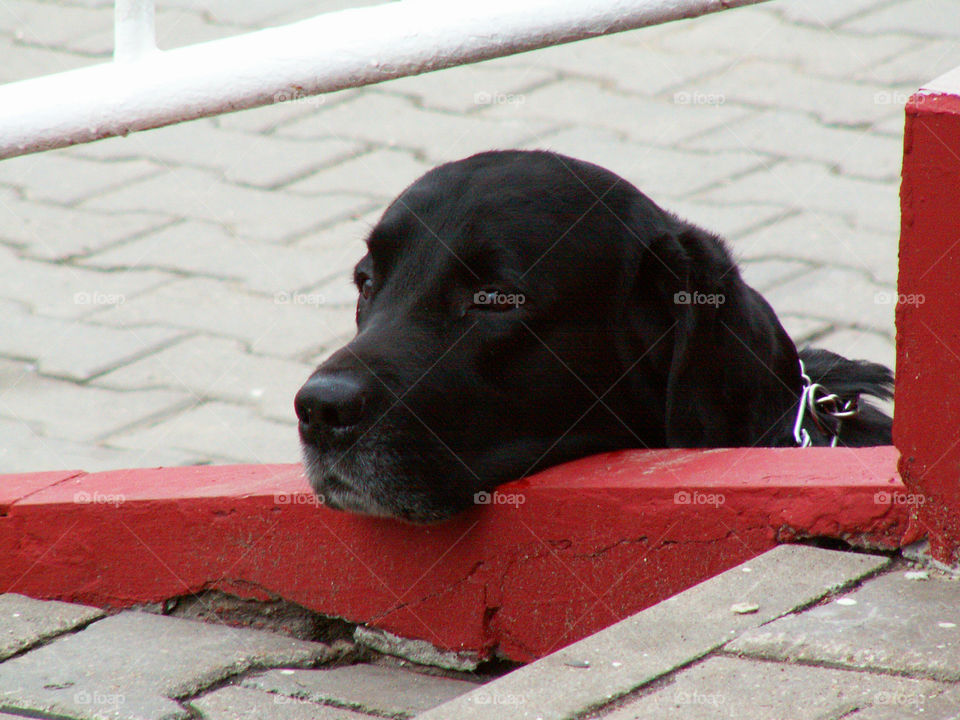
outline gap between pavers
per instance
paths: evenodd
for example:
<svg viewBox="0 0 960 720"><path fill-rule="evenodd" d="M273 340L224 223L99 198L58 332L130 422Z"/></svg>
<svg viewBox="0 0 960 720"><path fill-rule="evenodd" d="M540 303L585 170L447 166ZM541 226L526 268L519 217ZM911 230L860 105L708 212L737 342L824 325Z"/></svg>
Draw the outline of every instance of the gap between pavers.
<svg viewBox="0 0 960 720"><path fill-rule="evenodd" d="M714 651L742 633L808 605L885 567L890 561L887 557L825 550L803 546L780 546L618 623L444 705L417 716L418 720L564 720L607 704L641 686ZM755 612L740 615L731 608L741 602L759 606Z"/></svg>

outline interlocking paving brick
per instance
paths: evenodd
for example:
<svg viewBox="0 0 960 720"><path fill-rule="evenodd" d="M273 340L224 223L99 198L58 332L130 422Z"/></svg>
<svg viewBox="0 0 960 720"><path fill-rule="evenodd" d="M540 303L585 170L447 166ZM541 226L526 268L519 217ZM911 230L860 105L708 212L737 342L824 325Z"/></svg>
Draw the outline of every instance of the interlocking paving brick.
<svg viewBox="0 0 960 720"><path fill-rule="evenodd" d="M293 192L308 194L340 192L351 192L376 196L385 201L391 200L434 165L418 161L411 153L393 149L382 149L354 157L333 167L319 170L300 180L289 185L287 189Z"/></svg>
<svg viewBox="0 0 960 720"><path fill-rule="evenodd" d="M833 351L850 358L859 359L868 359L874 362L878 362L894 369L896 364L896 349L892 326L887 333L881 333L859 330L855 331L847 328L835 330L818 338L816 345Z"/></svg>
<svg viewBox="0 0 960 720"><path fill-rule="evenodd" d="M750 286L763 293L790 279L809 271L811 264L792 260L760 260L758 261L745 261L740 264L741 275Z"/></svg>
<svg viewBox="0 0 960 720"><path fill-rule="evenodd" d="M155 290L138 296L112 309L97 313L89 320L115 326L130 327L145 324L203 331L211 336L230 337L246 342L251 352L282 357L293 357L322 343L324 337L334 337L353 327L354 316L342 308L332 307L331 299L321 292L322 297L313 289L308 289L302 298L282 295L255 295L238 289L232 282L201 278L190 278L166 284ZM349 271L343 270L343 277L350 277Z"/></svg>
<svg viewBox="0 0 960 720"><path fill-rule="evenodd" d="M236 341L201 336L189 338L97 378L96 386L118 389L164 388L189 391L194 396L255 405L265 416L288 421L294 421L293 397L315 368L308 364L250 354Z"/></svg>
<svg viewBox="0 0 960 720"><path fill-rule="evenodd" d="M20 258L12 251L0 245L0 274L5 278L0 291L0 297L30 306L37 315L54 318L77 319L90 314L100 308L117 306L141 292L157 287L173 279L171 275L154 271L135 271L119 273L110 273L58 263L43 262Z"/></svg>
<svg viewBox="0 0 960 720"><path fill-rule="evenodd" d="M288 423L263 419L252 409L246 406L210 401L192 407L185 411L151 425L117 433L108 437L108 443L114 447L134 449L163 446L181 453L201 455L209 462L221 463L247 463L258 464L299 462L301 454L300 446L292 404Z"/></svg>
<svg viewBox="0 0 960 720"><path fill-rule="evenodd" d="M386 208L385 204L379 203L372 210L307 235L295 242L292 246L300 249L326 251L333 249L347 253L352 257L361 257L365 251L365 240L369 233L379 220Z"/></svg>
<svg viewBox="0 0 960 720"><path fill-rule="evenodd" d="M530 89L556 78L556 72L532 64L535 58L539 61L539 53L532 56L528 55L506 57L395 80L382 86L382 91L401 94L414 99L427 108L453 112L470 113L489 105L506 102L523 102L524 93Z"/></svg>
<svg viewBox="0 0 960 720"><path fill-rule="evenodd" d="M879 4L876 0L848 0L842 3L838 3L833 0L796 0L796 2L772 4L769 9L794 23L806 23L817 28L834 30L834 26L838 25L844 21L868 12Z"/></svg>
<svg viewBox="0 0 960 720"><path fill-rule="evenodd" d="M227 686L193 700L189 704L201 713L204 720L259 720L266 717L273 720L369 720L371 716L340 708L320 704L296 697L264 692L245 687Z"/></svg>
<svg viewBox="0 0 960 720"><path fill-rule="evenodd" d="M813 340L820 337L833 328L831 322L803 316L783 313L778 313L781 324L795 343L799 346L809 343L817 344Z"/></svg>
<svg viewBox="0 0 960 720"><path fill-rule="evenodd" d="M98 621L78 633L61 638L0 665L0 687L4 688L3 704L16 708L65 713L83 718L102 717L137 720L188 718L188 711L172 699L194 694L225 678L253 667L308 664L325 659L331 653L327 645L305 642L253 630L206 624L146 613L126 612Z"/></svg>
<svg viewBox="0 0 960 720"><path fill-rule="evenodd" d="M642 28L619 35L600 37L548 48L511 58L513 63L540 71L547 70L562 72L565 79L582 78L600 81L619 90L645 95L659 94L671 88L681 88L683 84L709 72L719 71L730 63L730 58L724 54L710 52L707 48L690 46L685 49L673 48L666 50L651 35L652 28ZM629 68L629 72L611 73L611 67ZM676 35L681 28L677 24L672 35ZM513 99L508 97L503 100L508 102Z"/></svg>
<svg viewBox="0 0 960 720"><path fill-rule="evenodd" d="M86 387L64 380L40 376L23 364L0 359L0 416L28 423L43 435L77 441L92 441L106 433L115 432L130 425L174 410L185 405L192 398L188 393L164 390L153 390L122 392L101 388Z"/></svg>
<svg viewBox="0 0 960 720"><path fill-rule="evenodd" d="M18 303L0 300L0 356L32 361L35 369L46 375L78 381L84 381L164 346L183 333L171 328L110 326L42 317L31 314Z"/></svg>
<svg viewBox="0 0 960 720"><path fill-rule="evenodd" d="M748 232L775 222L790 212L777 205L706 203L686 198L678 198L669 200L666 209L684 219L729 241L736 240Z"/></svg>
<svg viewBox="0 0 960 720"><path fill-rule="evenodd" d="M158 163L155 167L192 167L219 171L228 182L265 188L279 186L303 176L315 168L349 158L362 150L360 143L334 138L327 138L306 142L264 135L246 133L218 128L209 118L109 139L76 148L71 152L84 157L109 158L116 159L146 157ZM337 188L336 192L344 192L349 188Z"/></svg>
<svg viewBox="0 0 960 720"><path fill-rule="evenodd" d="M78 54L52 49L26 45L10 37L0 35L0 54L5 60L0 66L0 83L12 82L67 71L94 64L96 60Z"/></svg>
<svg viewBox="0 0 960 720"><path fill-rule="evenodd" d="M852 327L861 327L889 333L893 326L894 304L891 299L896 296L888 285L875 283L859 272L828 266L795 277L764 292L765 296L777 313L791 313L844 323Z"/></svg>
<svg viewBox="0 0 960 720"><path fill-rule="evenodd" d="M3 23L21 43L43 47L54 47L61 46L73 37L111 27L113 14L92 8L79 7L74 4L39 2L35 0L5 0L4 9L8 20Z"/></svg>
<svg viewBox="0 0 960 720"><path fill-rule="evenodd" d="M418 108L408 100L371 90L348 101L336 104L281 127L277 133L283 136L306 138L334 137L358 139L385 146L397 147L419 153L433 162L443 162L497 147L510 147L537 137L556 127L557 123L529 118L490 118L478 114L466 116ZM391 118L387 124L383 118Z"/></svg>
<svg viewBox="0 0 960 720"><path fill-rule="evenodd" d="M718 13L684 24L683 31L672 34L661 42L668 51L676 53L717 53L726 57L725 67L716 68L724 72L742 60L762 59L790 65L802 69L806 74L844 79L854 72L864 71L908 48L912 42L910 38L893 35L865 36L834 29L827 31L823 26L810 27L785 21L775 12L777 4L764 7L753 7Z"/></svg>
<svg viewBox="0 0 960 720"><path fill-rule="evenodd" d="M928 39L916 42L914 46L875 66L856 73L851 77L871 82L880 82L894 84L908 84L919 87L926 82L943 74L960 65L960 45L954 39L944 40ZM900 133L903 130L901 121Z"/></svg>
<svg viewBox="0 0 960 720"><path fill-rule="evenodd" d="M843 23L843 29L866 33L881 33L885 32L910 33L926 37L945 37L954 40L960 33L960 15L957 11L955 3L950 0L909 0L879 8Z"/></svg>
<svg viewBox="0 0 960 720"><path fill-rule="evenodd" d="M532 129L535 122L570 125L580 127L597 127L620 132L635 140L655 145L668 146L696 134L732 121L742 116L747 111L725 102L695 102L689 91L680 92L670 100L655 99L646 96L612 92L594 82L579 80L563 80L525 94L525 103L496 105L484 110L485 116L528 125ZM542 140L547 133L541 129L533 133L527 142L531 144Z"/></svg>
<svg viewBox="0 0 960 720"><path fill-rule="evenodd" d="M857 126L890 116L903 113L903 103L895 101L900 97L908 97L912 86L854 82L844 79L816 77L776 62L748 60L715 77L705 77L699 81L702 92L722 95L727 103L738 102L762 108L777 108L810 113L826 124Z"/></svg>
<svg viewBox="0 0 960 720"><path fill-rule="evenodd" d="M467 720L474 718L538 717L542 720L566 718L615 699L718 648L734 636L804 606L832 591L882 568L888 562L886 558L828 551L800 546L780 546L544 658L489 683L480 688L419 717L423 720ZM736 602L755 602L761 606L755 614L735 614L729 608Z"/></svg>
<svg viewBox="0 0 960 720"><path fill-rule="evenodd" d="M787 160L732 180L723 186L699 194L696 198L709 202L748 203L771 203L801 211L816 211L836 214L854 226L878 229L887 232L897 232L899 225L899 205L897 184L868 181L836 175L823 165L802 161Z"/></svg>
<svg viewBox="0 0 960 720"><path fill-rule="evenodd" d="M195 169L178 167L163 172L148 179L128 184L125 188L105 193L83 203L85 208L115 211L161 211L184 217L215 222L226 226L239 236L274 241L299 235L326 222L333 222L368 204L365 198L343 194L319 196L307 198L286 193L272 192L224 183L219 174Z"/></svg>
<svg viewBox="0 0 960 720"><path fill-rule="evenodd" d="M296 98L283 102L219 116L211 119L217 127L232 130L237 130L248 133L259 133L270 134L279 127L315 113L321 107L328 108L338 103L360 96L366 90L350 88L307 98Z"/></svg>
<svg viewBox="0 0 960 720"><path fill-rule="evenodd" d="M681 717L695 717L699 720L784 720L814 720L845 717L853 710L876 707L883 708L895 702L905 718L930 717L924 711L927 701L950 688L935 682L814 667L751 662L727 657L713 657L700 664L680 672L668 686L627 702L617 709L598 714L605 720L663 720Z"/></svg>
<svg viewBox="0 0 960 720"><path fill-rule="evenodd" d="M955 682L960 679L960 584L935 575L926 580L908 579L902 570L871 579L855 591L803 613L782 618L763 627L755 628L725 646L728 651L746 656L783 661L801 661L840 667L888 672Z"/></svg>
<svg viewBox="0 0 960 720"><path fill-rule="evenodd" d="M687 152L619 140L613 132L578 128L549 135L527 145L530 148L547 149L601 165L622 176L654 199L683 197L720 183L732 176L763 167L764 158L742 148L740 152L712 151Z"/></svg>
<svg viewBox="0 0 960 720"><path fill-rule="evenodd" d="M350 248L346 235L338 239L338 244L327 247L301 245L295 248L236 236L220 225L197 221L184 221L84 258L82 265L117 271L154 268L186 275L237 280L250 290L271 295L300 291L335 273L350 270L363 243L353 242ZM315 236L310 233L307 243Z"/></svg>
<svg viewBox="0 0 960 720"><path fill-rule="evenodd" d="M761 153L768 157L800 159L816 161L839 169L843 174L898 183L903 151L902 139L895 139L869 130L831 127L805 114L777 110L760 112L684 143L685 148L715 152L720 150Z"/></svg>
<svg viewBox="0 0 960 720"><path fill-rule="evenodd" d="M27 200L46 201L67 205L98 194L112 188L160 172L160 166L144 159L134 159L111 163L95 162L67 155L61 149L50 152L7 159L0 164L0 184L18 188Z"/></svg>
<svg viewBox="0 0 960 720"><path fill-rule="evenodd" d="M213 22L201 15L203 6L195 6L192 11L176 8L158 7L155 12L156 43L158 48L166 50L186 45L215 40L240 34L249 30L240 26ZM108 59L112 54L114 44L113 19L111 6L108 2L103 8L109 19L110 26L101 31L90 34L79 34L67 39L62 46L74 52L97 55Z"/></svg>
<svg viewBox="0 0 960 720"><path fill-rule="evenodd" d="M879 232L873 229L853 228L838 215L813 212L804 212L760 228L739 238L734 247L739 256L748 259L771 258L797 259L815 263L825 263L857 269L868 273L877 281L886 285L892 290L896 284L897 272L898 232L894 227L888 232Z"/></svg>
<svg viewBox="0 0 960 720"><path fill-rule="evenodd" d="M0 594L0 661L9 657L41 642L89 623L103 616L103 611L98 608L56 601L41 601L13 593Z"/></svg>
<svg viewBox="0 0 960 720"><path fill-rule="evenodd" d="M150 229L162 227L174 220L168 213L102 213L63 208L58 206L24 201L0 188L0 242L17 246L25 255L39 259L58 260L100 249L122 240L131 238Z"/></svg>
<svg viewBox="0 0 960 720"><path fill-rule="evenodd" d="M82 468L90 472L139 467L166 467L191 465L210 460L206 454L181 452L161 446L132 449L119 449L87 442L76 442L60 438L41 435L30 423L19 420L0 417L0 437L4 437L4 443L0 447L0 471L12 473L21 472L36 472L39 467L50 470Z"/></svg>
<svg viewBox="0 0 960 720"><path fill-rule="evenodd" d="M413 672L395 667L365 664L321 670L273 670L247 678L243 682L244 686L292 697L299 697L318 702L330 702L356 710L391 716L409 717L449 701L476 688L476 684L462 680Z"/></svg>

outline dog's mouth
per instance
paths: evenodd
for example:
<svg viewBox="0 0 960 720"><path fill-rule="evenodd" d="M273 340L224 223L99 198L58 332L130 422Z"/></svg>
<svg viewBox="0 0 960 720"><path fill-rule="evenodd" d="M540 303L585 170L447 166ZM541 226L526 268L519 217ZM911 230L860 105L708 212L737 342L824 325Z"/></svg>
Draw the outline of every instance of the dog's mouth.
<svg viewBox="0 0 960 720"><path fill-rule="evenodd" d="M322 451L311 444L302 444L303 462L308 480L321 503L330 508L370 516L395 518L418 524L428 524L443 521L461 509L429 493L416 490L417 484L408 471L404 471L374 454L369 454L355 448L345 455Z"/></svg>

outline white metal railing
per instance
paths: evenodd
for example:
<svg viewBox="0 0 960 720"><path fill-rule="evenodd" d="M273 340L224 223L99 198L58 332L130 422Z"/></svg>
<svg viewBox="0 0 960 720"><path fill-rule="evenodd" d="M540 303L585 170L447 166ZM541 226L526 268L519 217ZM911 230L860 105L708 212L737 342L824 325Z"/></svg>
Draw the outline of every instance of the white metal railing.
<svg viewBox="0 0 960 720"><path fill-rule="evenodd" d="M452 0L411 0L326 14L288 25L167 51L156 50L153 24L154 0L116 0L114 62L0 86L0 159L158 127L184 121L397 78L756 3L764 0L488 0L469 4Z"/></svg>

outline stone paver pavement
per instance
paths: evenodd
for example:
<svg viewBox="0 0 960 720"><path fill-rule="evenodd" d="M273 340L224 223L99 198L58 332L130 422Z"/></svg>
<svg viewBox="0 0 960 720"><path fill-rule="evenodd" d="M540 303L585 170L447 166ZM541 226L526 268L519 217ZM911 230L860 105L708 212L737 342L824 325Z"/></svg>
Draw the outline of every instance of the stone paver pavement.
<svg viewBox="0 0 960 720"><path fill-rule="evenodd" d="M110 615L84 606L0 594L0 665L0 716L77 720L173 720L179 718L206 720L359 720L370 717L433 720L627 720L680 718L686 720L815 720L849 718L857 720L960 719L960 689L955 668L960 667L960 585L958 579L892 557L782 545L546 657L511 672L483 666L476 672L453 672L376 654L343 636L327 643L302 640L262 631L129 610Z"/></svg>
<svg viewBox="0 0 960 720"><path fill-rule="evenodd" d="M80 467L92 471L122 466L206 462L292 462L298 459L291 395L312 366L351 335L353 295L348 279L366 231L391 197L433 164L492 147L547 147L611 166L666 207L729 237L750 281L767 294L794 338L892 365L903 103L918 85L960 64L956 3L951 1L793 0L761 5L426 75L0 162L0 472ZM0 82L98 63L110 55L112 3L5 0L0 11ZM286 0L282 2L170 0L157 7L158 38L162 49L222 37L367 2Z"/></svg>

